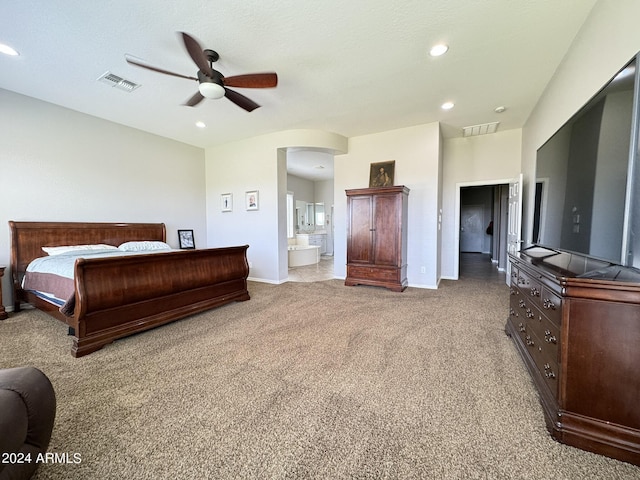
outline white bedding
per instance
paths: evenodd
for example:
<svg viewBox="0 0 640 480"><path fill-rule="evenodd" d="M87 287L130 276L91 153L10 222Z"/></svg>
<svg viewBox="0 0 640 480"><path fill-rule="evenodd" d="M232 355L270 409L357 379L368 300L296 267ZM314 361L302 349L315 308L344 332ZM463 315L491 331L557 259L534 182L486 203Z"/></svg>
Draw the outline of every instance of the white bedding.
<svg viewBox="0 0 640 480"><path fill-rule="evenodd" d="M139 254L142 252L126 252L119 250L110 249L106 250L92 250L72 251L52 256L39 257L30 262L25 271L29 272L48 273L60 276L66 278L73 279L75 261L80 258L84 258L88 259L92 258L113 257Z"/></svg>
<svg viewBox="0 0 640 480"><path fill-rule="evenodd" d="M75 261L80 258L89 259L94 258L113 257L135 255L168 252L177 250L165 249L158 249L134 251L126 251L118 249L110 249L100 250L94 249L92 250L79 250L71 251L51 256L38 257L28 264L26 271L29 272L48 273L60 276L66 278L73 279Z"/></svg>

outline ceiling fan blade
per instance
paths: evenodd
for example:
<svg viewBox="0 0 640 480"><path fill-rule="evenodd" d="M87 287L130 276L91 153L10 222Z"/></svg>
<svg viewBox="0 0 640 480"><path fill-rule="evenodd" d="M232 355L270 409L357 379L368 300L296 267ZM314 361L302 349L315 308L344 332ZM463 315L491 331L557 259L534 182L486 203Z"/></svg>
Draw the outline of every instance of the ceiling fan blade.
<svg viewBox="0 0 640 480"><path fill-rule="evenodd" d="M249 74L226 77L223 80L225 86L245 88L269 88L276 87L278 82L278 78L276 73L256 73L254 74Z"/></svg>
<svg viewBox="0 0 640 480"><path fill-rule="evenodd" d="M261 106L250 99L239 93L229 89L225 87L225 96L235 104L249 112L250 112Z"/></svg>
<svg viewBox="0 0 640 480"><path fill-rule="evenodd" d="M199 104L204 98L204 96L198 91L183 105L193 107Z"/></svg>
<svg viewBox="0 0 640 480"><path fill-rule="evenodd" d="M125 60L130 64L150 70L160 73L187 79L192 80L198 80L196 77L188 76L169 71L151 66L139 62L130 58L125 55Z"/></svg>
<svg viewBox="0 0 640 480"><path fill-rule="evenodd" d="M182 37L183 41L188 53L199 69L209 77L212 78L214 74L212 69L203 50L198 41L188 34L183 32L179 32Z"/></svg>

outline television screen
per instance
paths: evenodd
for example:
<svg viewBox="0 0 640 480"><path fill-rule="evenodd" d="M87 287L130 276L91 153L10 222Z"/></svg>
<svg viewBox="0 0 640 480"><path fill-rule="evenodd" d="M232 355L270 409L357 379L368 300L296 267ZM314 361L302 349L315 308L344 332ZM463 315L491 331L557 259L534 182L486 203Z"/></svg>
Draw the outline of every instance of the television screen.
<svg viewBox="0 0 640 480"><path fill-rule="evenodd" d="M583 254L617 263L626 264L625 243L623 239L626 233L627 180L631 163L635 152L631 152L636 64L635 59L626 66L596 95L549 139L537 152L535 206L534 212L533 239L537 244Z"/></svg>

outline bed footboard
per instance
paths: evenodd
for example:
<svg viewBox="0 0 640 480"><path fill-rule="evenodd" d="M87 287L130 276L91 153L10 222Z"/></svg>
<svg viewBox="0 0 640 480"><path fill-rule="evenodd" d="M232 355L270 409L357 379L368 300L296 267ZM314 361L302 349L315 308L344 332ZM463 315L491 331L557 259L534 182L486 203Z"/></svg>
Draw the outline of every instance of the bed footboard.
<svg viewBox="0 0 640 480"><path fill-rule="evenodd" d="M81 259L76 262L75 282L76 300L74 315L68 322L75 330L72 352L73 356L79 357L90 353L117 339L155 327L226 303L249 300L247 281L249 271L246 253L248 245L234 247L159 253L113 258Z"/></svg>

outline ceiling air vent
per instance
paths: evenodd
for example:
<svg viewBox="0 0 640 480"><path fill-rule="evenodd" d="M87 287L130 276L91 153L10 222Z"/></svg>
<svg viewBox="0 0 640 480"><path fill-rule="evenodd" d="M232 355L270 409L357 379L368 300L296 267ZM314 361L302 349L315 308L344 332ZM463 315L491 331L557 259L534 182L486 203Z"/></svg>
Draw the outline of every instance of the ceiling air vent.
<svg viewBox="0 0 640 480"><path fill-rule="evenodd" d="M475 136L488 134L495 133L500 122L494 122L490 123L475 125L473 126L463 127L463 137Z"/></svg>
<svg viewBox="0 0 640 480"><path fill-rule="evenodd" d="M131 92L136 89L140 86L140 84L127 80L112 73L107 71L100 77L97 80L108 85L119 89L127 92Z"/></svg>

